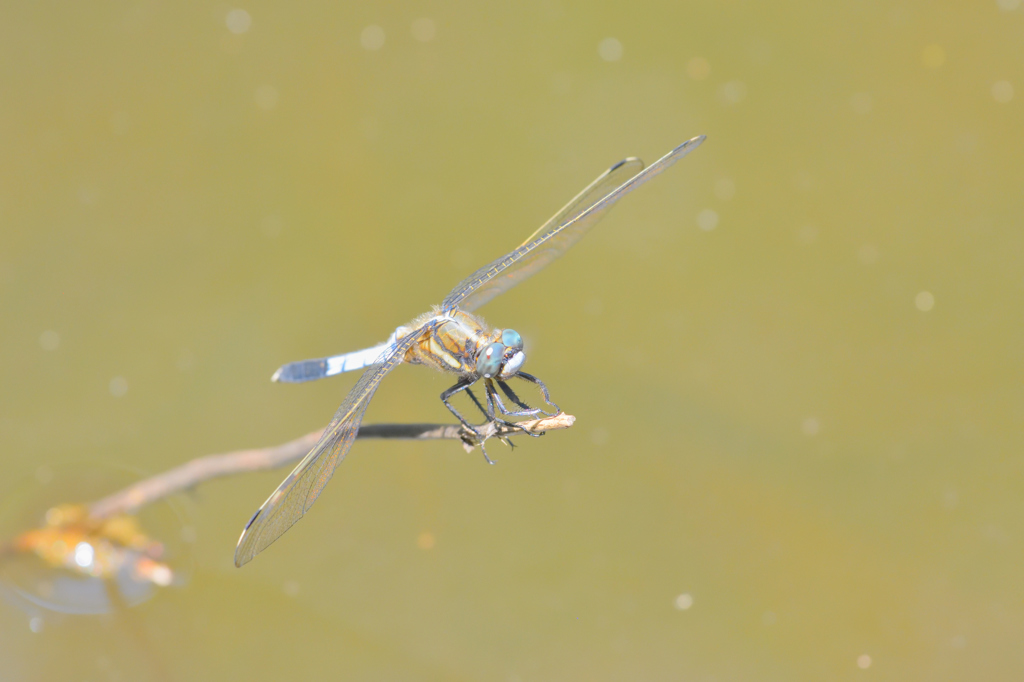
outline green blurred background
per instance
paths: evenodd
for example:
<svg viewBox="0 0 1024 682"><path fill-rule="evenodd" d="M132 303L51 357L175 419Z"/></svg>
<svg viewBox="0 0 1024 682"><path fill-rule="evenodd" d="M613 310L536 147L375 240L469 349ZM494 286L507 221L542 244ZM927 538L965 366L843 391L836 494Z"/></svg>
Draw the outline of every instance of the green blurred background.
<svg viewBox="0 0 1024 682"><path fill-rule="evenodd" d="M219 3L142 1L4 3L0 18L0 498L49 500L47 482L69 470L159 472L200 454L282 443L326 423L355 377L291 387L268 382L280 363L370 346L441 298L462 276L513 247L609 164L631 154L651 161L689 137L708 134L701 149L626 200L561 262L481 310L488 322L524 333L529 363L578 424L510 451L495 445L496 467L450 443L358 442L311 514L244 570L231 565L238 532L285 472L214 481L175 501L182 519L150 530L189 541L175 560L189 581L134 608L97 617L35 613L0 602L0 678L15 680L355 679L436 680L1012 680L1024 675L1024 386L1024 231L1024 6L1019 2L589 2ZM380 389L366 421L450 421L437 396L450 378L403 366Z"/></svg>

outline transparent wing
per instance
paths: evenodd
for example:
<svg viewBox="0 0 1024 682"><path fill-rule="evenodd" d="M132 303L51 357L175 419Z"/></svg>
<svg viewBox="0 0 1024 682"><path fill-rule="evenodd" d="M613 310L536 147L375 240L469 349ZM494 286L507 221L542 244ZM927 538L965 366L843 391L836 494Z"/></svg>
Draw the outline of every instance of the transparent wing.
<svg viewBox="0 0 1024 682"><path fill-rule="evenodd" d="M442 309L446 311L457 306L463 310L472 311L536 273L568 250L624 196L668 168L702 143L706 137L702 135L691 139L674 149L645 170L640 159L630 158L617 164L601 175L515 250L478 270L457 285L442 302Z"/></svg>
<svg viewBox="0 0 1024 682"><path fill-rule="evenodd" d="M337 465L344 457L356 436L364 413L382 378L402 362L405 352L427 327L408 335L385 351L365 372L347 396L318 442L264 503L248 523L242 533L235 551L235 563L239 568L272 543L300 519L311 507L330 479Z"/></svg>

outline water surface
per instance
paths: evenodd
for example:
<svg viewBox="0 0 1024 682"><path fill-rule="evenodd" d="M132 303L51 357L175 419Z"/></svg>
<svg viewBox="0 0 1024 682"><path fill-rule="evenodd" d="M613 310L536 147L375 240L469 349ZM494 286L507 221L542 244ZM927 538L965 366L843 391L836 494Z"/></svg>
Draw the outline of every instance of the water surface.
<svg viewBox="0 0 1024 682"><path fill-rule="evenodd" d="M214 481L177 500L183 519L151 530L190 539L189 583L107 615L71 616L1 605L0 676L6 679L349 679L648 680L1017 680L1024 671L1023 347L1024 6L1014 0L981 3L795 2L404 4L9 3L0 13L0 495L9 500L75 466L153 474L202 454L281 443L325 424L355 377L296 387L269 383L280 363L369 346L436 302L469 271L512 248L610 163L634 154L651 161L692 135L708 134L705 146L625 201L561 262L480 311L491 324L517 328L527 341L527 369L545 380L577 426L495 454L497 467L451 443L358 443L310 515L244 570L231 565L237 533L284 472ZM367 421L448 421L437 395L451 382L423 368L401 367L377 393Z"/></svg>

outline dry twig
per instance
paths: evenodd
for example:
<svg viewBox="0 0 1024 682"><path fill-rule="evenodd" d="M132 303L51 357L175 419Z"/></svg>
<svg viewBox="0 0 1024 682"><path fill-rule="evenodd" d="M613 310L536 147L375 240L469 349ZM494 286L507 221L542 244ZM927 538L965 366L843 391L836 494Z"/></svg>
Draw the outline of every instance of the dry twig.
<svg viewBox="0 0 1024 682"><path fill-rule="evenodd" d="M300 459L316 444L322 433L321 429L281 445L264 448L243 450L200 457L168 471L143 480L89 505L89 515L95 519L103 519L124 513L131 513L145 505L174 493L189 489L204 481L217 477L271 469L294 463ZM570 428L576 419L571 415L560 414L535 420L519 422L516 428L490 423L479 427L481 439L461 425L422 424L383 424L362 426L357 438L377 438L423 440L459 439L467 452L491 437L505 438L526 433L541 434L550 430Z"/></svg>

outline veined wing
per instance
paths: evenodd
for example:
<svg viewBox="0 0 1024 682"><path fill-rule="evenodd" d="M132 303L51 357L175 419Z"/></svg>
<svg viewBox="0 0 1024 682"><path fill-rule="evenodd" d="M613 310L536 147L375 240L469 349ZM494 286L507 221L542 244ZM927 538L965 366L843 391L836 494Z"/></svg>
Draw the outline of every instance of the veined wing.
<svg viewBox="0 0 1024 682"><path fill-rule="evenodd" d="M441 308L446 311L456 307L471 312L536 273L568 250L624 196L668 168L702 143L706 138L702 135L688 140L645 169L640 159L630 158L617 164L601 175L515 250L478 270L457 285L442 302Z"/></svg>
<svg viewBox="0 0 1024 682"><path fill-rule="evenodd" d="M239 568L272 543L300 519L311 507L330 479L337 465L344 457L356 436L364 413L381 380L403 360L405 352L427 327L409 334L391 346L366 371L348 394L318 442L264 503L248 523L240 536L235 554L235 563Z"/></svg>

